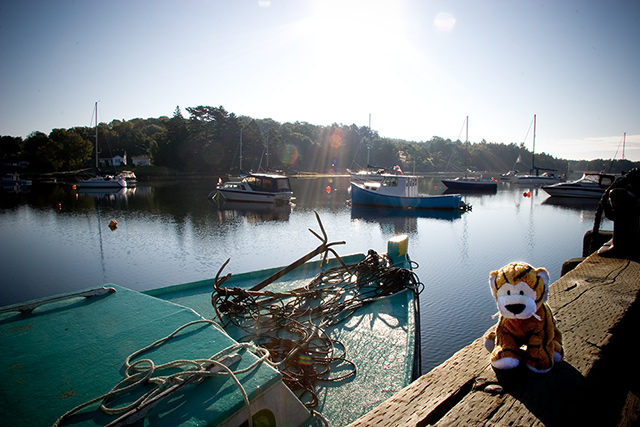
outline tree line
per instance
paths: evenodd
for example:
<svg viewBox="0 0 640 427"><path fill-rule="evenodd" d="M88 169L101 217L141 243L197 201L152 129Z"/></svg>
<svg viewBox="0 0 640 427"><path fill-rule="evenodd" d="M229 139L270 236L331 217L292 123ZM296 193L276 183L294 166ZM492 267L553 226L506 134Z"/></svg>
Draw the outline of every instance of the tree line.
<svg viewBox="0 0 640 427"><path fill-rule="evenodd" d="M368 167L389 168L397 165L406 172L424 173L441 172L487 171L496 173L516 169L527 172L533 161L532 154L521 144L488 142L484 140L470 144L434 136L429 140L416 142L382 137L375 131L365 126L334 124L327 126L314 125L307 122L281 123L271 119L255 119L230 113L222 107L199 106L186 108L187 118L178 106L172 116L146 119L116 120L98 125L98 145L99 157L111 157L113 153L125 151L129 159L134 156L148 156L154 166L163 166L179 172L220 174L277 169L285 172L342 173L348 168L355 169ZM95 163L95 127L74 127L69 129L53 129L49 135L36 131L25 137L0 136L0 157L5 165L23 161L29 162L29 169L34 172L48 172L71 171L93 167ZM545 153L537 153L535 157L535 166L555 170L560 174L576 171L608 169L612 172L627 171L640 164L621 160L570 161L556 158Z"/></svg>

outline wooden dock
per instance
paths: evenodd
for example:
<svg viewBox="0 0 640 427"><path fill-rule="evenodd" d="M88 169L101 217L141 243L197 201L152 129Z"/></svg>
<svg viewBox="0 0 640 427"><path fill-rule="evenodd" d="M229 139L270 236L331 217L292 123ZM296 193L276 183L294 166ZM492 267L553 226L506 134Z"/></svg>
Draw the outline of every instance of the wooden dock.
<svg viewBox="0 0 640 427"><path fill-rule="evenodd" d="M630 426L639 424L640 404L640 359L638 353L640 337L640 264L632 261L606 258L593 254L550 286L549 302L563 335L565 359L546 374L534 374L524 367L496 373L489 363L489 355L480 338L458 352L444 363L415 381L369 413L354 422L350 426L481 426L548 426L559 425Z"/></svg>

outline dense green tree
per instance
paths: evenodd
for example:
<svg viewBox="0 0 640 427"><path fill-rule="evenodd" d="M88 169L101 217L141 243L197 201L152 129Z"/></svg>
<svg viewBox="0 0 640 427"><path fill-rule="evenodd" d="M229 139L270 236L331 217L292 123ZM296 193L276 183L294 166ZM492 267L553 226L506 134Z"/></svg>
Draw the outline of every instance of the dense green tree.
<svg viewBox="0 0 640 427"><path fill-rule="evenodd" d="M22 153L24 143L22 137L2 136L0 138L0 158L5 159L18 156Z"/></svg>
<svg viewBox="0 0 640 427"><path fill-rule="evenodd" d="M182 169L185 164L185 159L191 155L188 151L183 150L183 144L187 141L188 135L186 120L183 117L179 107L176 107L173 117L164 121L166 129L166 138L162 138L156 139L153 145L153 150L152 154L156 165L170 167L178 169Z"/></svg>
<svg viewBox="0 0 640 427"><path fill-rule="evenodd" d="M31 166L34 170L49 171L51 170L49 163L44 159L39 156L38 152L50 143L48 136L42 132L34 131L28 135L24 142L23 154L24 154L26 160L30 162Z"/></svg>
<svg viewBox="0 0 640 427"><path fill-rule="evenodd" d="M76 133L68 131L64 129L53 129L48 138L54 143L50 146L47 146L46 154L51 156L49 159L54 170L58 170L63 167L66 170L72 170L76 169L86 161L92 158L93 144L86 140ZM56 153L50 152L55 148L60 151Z"/></svg>

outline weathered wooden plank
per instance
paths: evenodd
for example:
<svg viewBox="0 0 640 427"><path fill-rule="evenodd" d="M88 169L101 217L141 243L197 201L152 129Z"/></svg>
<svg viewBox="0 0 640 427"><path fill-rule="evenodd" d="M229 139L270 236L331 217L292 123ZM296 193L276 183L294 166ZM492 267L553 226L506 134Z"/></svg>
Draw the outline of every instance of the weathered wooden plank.
<svg viewBox="0 0 640 427"><path fill-rule="evenodd" d="M448 399L454 399L453 406L456 402L455 397L460 390L464 390L465 386L470 387L476 375L483 371L489 364L486 351L482 345L470 345L459 351L445 363L435 368L428 374L421 377L368 414L356 421L353 425L386 427L387 426L410 425L417 425L431 413L447 406Z"/></svg>
<svg viewBox="0 0 640 427"><path fill-rule="evenodd" d="M565 359L547 374L534 374L525 368L508 371L494 371L489 365L489 357L480 338L456 353L452 358L417 380L374 410L355 422L351 426L498 425L520 426L553 425L615 425L620 421L637 419L639 370L637 362L637 327L640 323L640 264L625 260L603 258L594 253L576 268L551 285L549 301L563 335Z"/></svg>

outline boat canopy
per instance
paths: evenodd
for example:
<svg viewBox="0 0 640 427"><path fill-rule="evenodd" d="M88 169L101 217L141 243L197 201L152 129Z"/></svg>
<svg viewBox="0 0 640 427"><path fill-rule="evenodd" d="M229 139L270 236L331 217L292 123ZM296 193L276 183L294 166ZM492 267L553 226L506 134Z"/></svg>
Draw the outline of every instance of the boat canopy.
<svg viewBox="0 0 640 427"><path fill-rule="evenodd" d="M245 178L245 180L251 187L255 191L271 191L269 192L278 191L276 192L285 191L291 191L290 183L289 178L284 176L266 175L250 175Z"/></svg>

